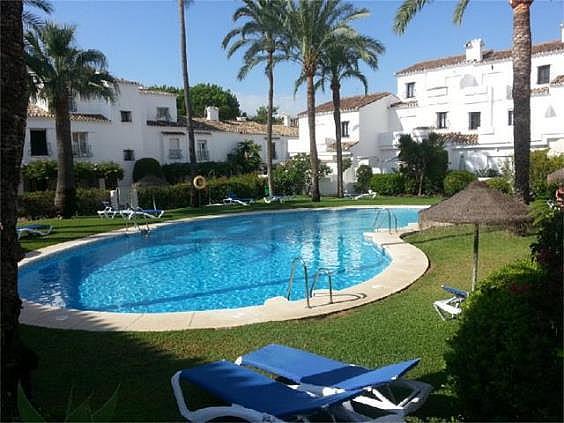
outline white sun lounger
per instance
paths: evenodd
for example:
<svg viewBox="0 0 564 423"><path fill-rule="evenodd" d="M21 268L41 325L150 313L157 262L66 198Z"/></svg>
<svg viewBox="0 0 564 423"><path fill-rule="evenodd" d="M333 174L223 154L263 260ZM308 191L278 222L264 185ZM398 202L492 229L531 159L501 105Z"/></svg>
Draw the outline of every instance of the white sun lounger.
<svg viewBox="0 0 564 423"><path fill-rule="evenodd" d="M368 193L359 194L359 195L353 197L354 200L365 199L374 199L377 197L377 193L371 190L369 190Z"/></svg>
<svg viewBox="0 0 564 423"><path fill-rule="evenodd" d="M452 319L456 318L462 312L461 305L466 299L468 297L469 293L466 291L444 285L441 285L442 288L449 293L454 296L448 299L435 301L433 304L434 308L443 320Z"/></svg>
<svg viewBox="0 0 564 423"><path fill-rule="evenodd" d="M27 235L44 236L48 235L52 232L53 228L51 225L39 224L31 224L27 225L16 227L18 241L22 237Z"/></svg>

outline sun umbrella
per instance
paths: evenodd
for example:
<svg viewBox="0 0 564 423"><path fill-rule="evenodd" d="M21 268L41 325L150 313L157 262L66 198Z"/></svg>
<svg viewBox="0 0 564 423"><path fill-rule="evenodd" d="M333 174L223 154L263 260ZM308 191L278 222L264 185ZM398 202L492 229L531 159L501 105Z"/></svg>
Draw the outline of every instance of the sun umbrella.
<svg viewBox="0 0 564 423"><path fill-rule="evenodd" d="M477 279L478 269L479 224L499 224L523 222L529 219L527 205L479 181L474 181L465 189L446 200L420 212L420 217L426 221L460 224L475 224L473 251L472 290L475 289Z"/></svg>

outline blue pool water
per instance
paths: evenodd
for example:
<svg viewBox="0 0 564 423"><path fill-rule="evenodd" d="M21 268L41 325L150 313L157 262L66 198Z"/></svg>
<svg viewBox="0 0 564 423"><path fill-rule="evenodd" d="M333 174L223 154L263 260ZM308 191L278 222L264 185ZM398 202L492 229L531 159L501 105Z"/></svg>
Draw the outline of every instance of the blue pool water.
<svg viewBox="0 0 564 423"><path fill-rule="evenodd" d="M390 260L386 253L364 237L363 233L372 230L376 211L372 209L343 209L339 210L305 211L224 217L170 225L152 231L147 239L138 234L111 238L57 254L22 267L20 271L20 293L23 298L42 304L86 310L121 312L164 312L221 309L263 304L267 298L286 295L291 260L300 255L307 264L311 274L323 266L334 269L334 289L342 289L370 279L388 266ZM393 210L401 227L417 220L417 209L398 208ZM302 270L296 273L292 299L305 298Z"/></svg>

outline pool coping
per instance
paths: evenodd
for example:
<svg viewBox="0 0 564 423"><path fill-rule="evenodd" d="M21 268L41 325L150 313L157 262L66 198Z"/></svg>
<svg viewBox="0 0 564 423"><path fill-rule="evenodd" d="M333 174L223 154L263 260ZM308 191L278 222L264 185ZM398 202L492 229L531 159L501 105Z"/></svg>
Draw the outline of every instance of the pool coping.
<svg viewBox="0 0 564 423"><path fill-rule="evenodd" d="M20 316L20 323L41 327L93 331L166 331L196 329L211 329L226 328L264 322L291 320L322 316L350 309L382 299L405 289L422 276L428 268L429 262L427 256L416 247L404 241L401 237L404 233L418 230L413 225L391 233L387 231L368 232L364 235L384 249L392 260L385 270L367 281L341 290L334 290L334 303L330 305L327 290L316 290L316 294L310 299L311 308L307 307L306 300L289 301L282 297L270 298L262 305L230 309L180 312L154 313L123 313L80 310L43 305L25 300ZM278 210L265 210L192 217L150 224L155 228L178 223L255 214L307 211L338 210L346 208L424 208L429 206L369 205L352 205L343 207L301 208ZM38 260L42 260L47 256L112 237L128 235L124 228L50 246L29 253L20 263L21 267Z"/></svg>

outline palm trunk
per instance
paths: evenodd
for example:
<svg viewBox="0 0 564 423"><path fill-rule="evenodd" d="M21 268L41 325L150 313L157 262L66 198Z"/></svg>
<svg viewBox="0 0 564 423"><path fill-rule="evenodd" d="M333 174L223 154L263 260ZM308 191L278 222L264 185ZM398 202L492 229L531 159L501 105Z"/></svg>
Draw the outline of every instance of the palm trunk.
<svg viewBox="0 0 564 423"><path fill-rule="evenodd" d="M343 191L343 177L342 154L342 147L341 140L342 136L341 123L340 100L340 84L338 80L334 79L331 84L334 111L333 114L335 126L335 130L337 165L337 197L342 198L344 194Z"/></svg>
<svg viewBox="0 0 564 423"><path fill-rule="evenodd" d="M529 173L530 151L530 89L531 67L531 42L530 19L530 6L533 0L511 0L510 3L513 9L513 44L512 48L513 68L513 89L512 87L514 110L514 125L513 129L514 141L515 171L515 190L524 202L529 202Z"/></svg>
<svg viewBox="0 0 564 423"><path fill-rule="evenodd" d="M20 169L24 144L27 105L26 72L23 53L22 7L22 1L7 1L2 3L0 48L1 52L1 83L0 87L1 125L0 147L1 159L1 223L0 227L1 239L1 267L2 271L1 290L1 400L0 421L8 421L17 419L16 388L20 378L19 371L22 367L22 358L19 353L18 323L21 305L17 287L18 262L21 255L16 233L17 211L16 207L17 189L20 179Z"/></svg>
<svg viewBox="0 0 564 423"><path fill-rule="evenodd" d="M274 195L272 175L272 132L273 96L274 91L273 68L273 52L271 49L268 53L267 75L269 83L267 121L267 135L266 150L267 161L266 159L267 170L268 188L270 197Z"/></svg>
<svg viewBox="0 0 564 423"><path fill-rule="evenodd" d="M74 215L76 207L76 193L74 176L72 142L70 117L69 110L69 95L65 94L56 100L54 105L55 111L57 150L58 148L57 157L58 164L57 177L57 181L54 204L58 214L65 218L69 218Z"/></svg>
<svg viewBox="0 0 564 423"><path fill-rule="evenodd" d="M311 196L313 202L320 202L319 181L319 173L318 169L319 167L316 143L315 130L315 94L313 77L313 73L307 73L307 99L308 119L310 146L310 156L312 177Z"/></svg>
<svg viewBox="0 0 564 423"><path fill-rule="evenodd" d="M190 97L190 90L188 68L188 61L186 43L187 43L186 34L185 11L185 0L179 0L178 7L179 7L180 29L180 50L184 91L184 99L186 114L186 127L188 139L188 145L190 160L191 180L193 181L197 173L197 163L194 132L192 116L193 116ZM191 203L192 207L199 207L199 198L195 188L192 186L191 193Z"/></svg>

